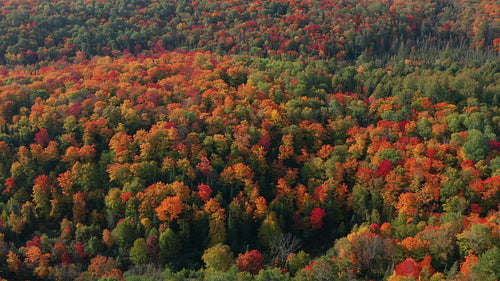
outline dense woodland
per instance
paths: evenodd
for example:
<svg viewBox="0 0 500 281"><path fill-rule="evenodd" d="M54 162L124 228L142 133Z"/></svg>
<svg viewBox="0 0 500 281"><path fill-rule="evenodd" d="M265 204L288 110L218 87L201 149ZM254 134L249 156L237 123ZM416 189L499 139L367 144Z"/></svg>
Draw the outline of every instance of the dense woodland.
<svg viewBox="0 0 500 281"><path fill-rule="evenodd" d="M497 1L337 0L308 1L126 0L38 0L0 1L0 280L492 280L500 280L500 6Z"/></svg>

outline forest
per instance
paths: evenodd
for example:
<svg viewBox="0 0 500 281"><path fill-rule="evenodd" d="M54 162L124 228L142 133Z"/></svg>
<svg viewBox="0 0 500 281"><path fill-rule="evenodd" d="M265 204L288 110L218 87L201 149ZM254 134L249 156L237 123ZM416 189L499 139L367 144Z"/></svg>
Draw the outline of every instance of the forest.
<svg viewBox="0 0 500 281"><path fill-rule="evenodd" d="M0 280L92 280L97 281L208 280L386 280L391 281L500 280L500 6L497 1L479 0L255 0L0 0Z"/></svg>

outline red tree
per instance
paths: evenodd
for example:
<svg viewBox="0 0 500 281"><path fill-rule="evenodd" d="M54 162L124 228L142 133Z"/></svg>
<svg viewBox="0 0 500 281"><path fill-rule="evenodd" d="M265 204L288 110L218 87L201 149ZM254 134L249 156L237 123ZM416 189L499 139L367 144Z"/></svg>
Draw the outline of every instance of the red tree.
<svg viewBox="0 0 500 281"><path fill-rule="evenodd" d="M208 185L204 184L200 184L198 187L198 193L200 197L203 201L207 201L212 193L212 189Z"/></svg>
<svg viewBox="0 0 500 281"><path fill-rule="evenodd" d="M384 177L393 169L393 165L391 161L387 159L383 159L385 160L381 161L378 167L377 172L378 175Z"/></svg>
<svg viewBox="0 0 500 281"><path fill-rule="evenodd" d="M321 228L323 224L323 217L324 217L326 213L323 209L319 208L315 208L312 212L310 217L310 221L311 227L312 230Z"/></svg>
<svg viewBox="0 0 500 281"><path fill-rule="evenodd" d="M47 146L50 140L49 136L48 135L47 130L44 128L43 128L36 134L35 135L35 140L37 143L43 147Z"/></svg>
<svg viewBox="0 0 500 281"><path fill-rule="evenodd" d="M75 242L74 247L75 252L78 257L82 258L86 258L87 256L87 255L84 249L82 244L79 242Z"/></svg>
<svg viewBox="0 0 500 281"><path fill-rule="evenodd" d="M245 271L249 272L254 275L259 273L260 270L264 268L263 261L264 263L264 259L261 253L257 250L253 250L249 252L248 251L244 254L239 256L238 260L236 262L237 266L240 271Z"/></svg>

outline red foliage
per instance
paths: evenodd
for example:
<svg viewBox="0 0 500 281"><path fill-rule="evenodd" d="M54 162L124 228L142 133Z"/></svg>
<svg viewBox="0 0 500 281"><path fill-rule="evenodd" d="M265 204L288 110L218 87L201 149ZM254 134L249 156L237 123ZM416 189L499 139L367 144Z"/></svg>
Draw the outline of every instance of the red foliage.
<svg viewBox="0 0 500 281"><path fill-rule="evenodd" d="M317 266L317 262L314 260L304 267L304 271L309 274L311 274L313 270L314 267Z"/></svg>
<svg viewBox="0 0 500 281"><path fill-rule="evenodd" d="M264 149L264 151L268 152L269 148L271 145L271 143L269 139L265 137L261 136L263 137L260 137L260 139L259 143Z"/></svg>
<svg viewBox="0 0 500 281"><path fill-rule="evenodd" d="M432 159L436 159L435 158L437 151L435 148L430 148L426 150L426 156Z"/></svg>
<svg viewBox="0 0 500 281"><path fill-rule="evenodd" d="M492 150L500 150L500 142L492 140L490 140L489 143Z"/></svg>
<svg viewBox="0 0 500 281"><path fill-rule="evenodd" d="M82 258L86 258L87 256L87 255L84 249L82 244L79 242L75 242L74 247L75 252L78 257Z"/></svg>
<svg viewBox="0 0 500 281"><path fill-rule="evenodd" d="M236 262L236 264L239 270L243 272L244 271L249 272L254 275L259 273L260 270L264 268L264 258L262 254L257 250L253 250L249 252L248 251L244 254L239 256L239 257Z"/></svg>
<svg viewBox="0 0 500 281"><path fill-rule="evenodd" d="M340 104L345 105L346 103L346 101L344 95L340 92L339 92L335 94L335 97Z"/></svg>
<svg viewBox="0 0 500 281"><path fill-rule="evenodd" d="M147 240L147 243L146 243L148 250L149 248L150 253L153 258L158 258L159 252L160 250L159 245L159 241L158 236L154 235L150 235Z"/></svg>
<svg viewBox="0 0 500 281"><path fill-rule="evenodd" d="M321 228L323 224L323 218L326 214L325 210L324 210L320 208L315 208L312 212L310 218L309 217L310 221L311 227L312 230Z"/></svg>
<svg viewBox="0 0 500 281"><path fill-rule="evenodd" d="M384 177L393 169L393 165L391 161L387 159L383 159L385 160L382 160L378 167L377 171L377 175Z"/></svg>
<svg viewBox="0 0 500 281"><path fill-rule="evenodd" d="M135 195L131 192L125 192L120 195L120 196L122 204L125 204L130 198L134 196Z"/></svg>
<svg viewBox="0 0 500 281"><path fill-rule="evenodd" d="M50 139L48 135L47 130L44 128L42 128L39 132L35 134L35 139L36 143L42 146L42 147L46 147L50 141Z"/></svg>
<svg viewBox="0 0 500 281"><path fill-rule="evenodd" d="M407 258L406 260L399 264L395 266L395 273L399 276L403 276L408 277L412 276L415 280L418 280L418 278L420 271L417 263L411 258Z"/></svg>
<svg viewBox="0 0 500 281"><path fill-rule="evenodd" d="M357 178L366 182L368 182L373 176L374 172L372 169L365 167L360 167L357 172L356 175Z"/></svg>
<svg viewBox="0 0 500 281"><path fill-rule="evenodd" d="M476 214L480 214L483 210L484 209L477 204L471 204L471 212Z"/></svg>
<svg viewBox="0 0 500 281"><path fill-rule="evenodd" d="M7 178L5 181L5 185L6 189L2 192L4 193L8 193L7 194L11 192L14 187L16 186L15 181L13 178Z"/></svg>
<svg viewBox="0 0 500 281"><path fill-rule="evenodd" d="M373 223L371 224L370 225L370 230L375 233L378 233L380 230L380 228L378 224L374 223Z"/></svg>
<svg viewBox="0 0 500 281"><path fill-rule="evenodd" d="M61 260L63 264L71 264L72 262L72 261L68 254L65 253L61 255Z"/></svg>
<svg viewBox="0 0 500 281"><path fill-rule="evenodd" d="M435 272L434 268L432 268L431 263L431 257L430 255L426 255L422 261L418 263L420 274L423 275L424 271L427 271L428 274L431 275Z"/></svg>
<svg viewBox="0 0 500 281"><path fill-rule="evenodd" d="M200 164L199 162L196 167L205 175L206 175L213 170L212 166L211 166L209 161L207 157L203 157L202 156Z"/></svg>
<svg viewBox="0 0 500 281"><path fill-rule="evenodd" d="M34 186L38 186L40 189L40 190L45 192L49 191L50 187L49 177L48 176L44 174L45 175L39 175L34 181Z"/></svg>
<svg viewBox="0 0 500 281"><path fill-rule="evenodd" d="M380 232L381 236L385 238L389 238L392 234L392 225L390 223L386 222L384 222L380 227Z"/></svg>
<svg viewBox="0 0 500 281"><path fill-rule="evenodd" d="M68 115L77 116L81 113L82 109L82 108L79 103L76 103L72 105L66 110L66 112Z"/></svg>
<svg viewBox="0 0 500 281"><path fill-rule="evenodd" d="M41 247L41 240L38 236L34 236L32 240L27 242L26 245L27 248L34 247L42 248Z"/></svg>
<svg viewBox="0 0 500 281"><path fill-rule="evenodd" d="M208 185L204 184L200 184L198 187L198 193L200 197L203 201L206 201L211 198L210 197L212 193L212 189Z"/></svg>
<svg viewBox="0 0 500 281"><path fill-rule="evenodd" d="M60 260L64 263L71 263L71 260L69 256L68 257L68 252L66 247L64 244L60 243L55 243L52 249L51 253L52 257L57 257L62 259Z"/></svg>
<svg viewBox="0 0 500 281"><path fill-rule="evenodd" d="M122 222L126 203L137 199L137 210L146 230L166 228L176 218L189 229L203 211L210 213L210 233L223 232L229 210L233 219L242 221L252 229L272 210L285 210L293 220L292 230L297 233L319 229L328 233L325 216L335 209L369 215L373 206L363 206L356 185L380 199L385 207L396 207L398 213L409 216L408 223L414 215L439 217L444 201L438 196L453 196L465 202L483 200L484 210L476 204L470 205L471 218L490 216L500 184L500 176L488 176L488 160L476 167L471 160L463 161L462 141L459 137L456 144L443 135L447 128L446 116L451 112L482 113L478 107L462 108L458 105L443 103L434 105L426 98L411 96L411 112L400 112L407 120L399 122L384 120L371 124L387 111L392 114L403 108L394 98L368 94L366 79L371 75L363 66L356 67L356 93L345 83L331 99L343 105L345 116L328 113L325 94L304 96L288 91L297 86L314 89L314 82L348 82L342 73L334 76L315 66L314 57L354 57L358 51L346 55L345 49L359 33L370 34L392 21L390 13L385 16L364 9L367 17L354 19L340 11L351 11L337 1L285 1L287 7L279 19L269 20L268 13L262 6L241 5L239 0L211 9L200 9L210 24L194 25L179 24L175 33L167 35L173 43L190 37L190 45L225 52L230 49L243 55L257 52L265 56L296 54L301 69L293 78L276 68L258 76L248 65L254 65L252 57L243 65L239 59L233 62L231 57L199 52L164 52L167 42L157 41L150 56L146 51L138 57L103 46L102 51L117 57L91 58L84 63L79 59L50 64L36 71L0 69L0 74L7 83L0 83L0 126L13 134L8 142L0 141L0 169L5 187L1 202L7 202L13 194L27 203L2 215L0 230L29 238L45 230L44 219L74 218L72 224L61 223L61 242L74 248L65 250L57 243L53 261L68 263L73 259L88 258L81 243L74 243L74 225L80 222L102 225L107 209ZM356 236L359 249L379 235L392 243L392 227L388 222L370 225L370 233ZM258 13L258 19L235 23L238 32L230 31L218 14L221 6L231 8L237 15ZM238 267L256 274L264 261L252 251L240 257ZM416 272L429 267L428 259L423 263L407 260L397 266L396 271L414 277ZM421 25L422 19L400 1L397 14L412 27ZM321 4L331 17L325 24L309 18L312 2ZM112 188L133 180L152 186L136 194ZM432 124L432 140L419 140L418 123L425 116ZM397 149L402 158L398 163L380 159L376 153L387 148ZM449 184L460 177L471 192L445 192L444 183ZM237 44L236 33L246 41L263 38L268 42L250 53L247 43ZM146 244L153 258L159 257L158 236L150 235ZM208 184L220 179L222 200L213 199L214 191ZM390 67L377 69L377 77L397 78ZM144 6L143 15L127 22L151 25ZM106 205L86 203L86 197L98 196L104 197ZM110 181L88 182L107 169ZM26 244L35 250L41 250L41 238L36 237ZM491 139L492 158L500 149L500 143ZM422 64L407 59L408 72ZM363 259L356 253L352 261L361 264ZM23 57L36 55L32 50L24 50ZM113 242L108 230L107 246L111 249ZM48 40L47 48L63 44ZM64 48L71 51L79 48L67 43ZM213 29L213 35L203 33L206 27ZM28 109L32 97L36 97L36 104ZM400 225L394 225L394 235L400 232ZM176 180L186 184L162 184ZM312 169L303 169L303 163L311 164ZM292 38L286 31L289 27L294 30ZM354 110L364 118L353 118ZM55 220L50 231L57 231ZM409 245L416 239L404 239ZM265 163L277 156L275 163ZM304 50L313 50L307 57ZM333 199L336 205L326 204ZM279 25L279 20L290 24Z"/></svg>
<svg viewBox="0 0 500 281"><path fill-rule="evenodd" d="M165 129L177 128L177 126L176 122L166 122L165 125Z"/></svg>
<svg viewBox="0 0 500 281"><path fill-rule="evenodd" d="M463 170L466 170L468 168L474 168L474 162L471 160L467 159L463 161L460 165Z"/></svg>
<svg viewBox="0 0 500 281"><path fill-rule="evenodd" d="M328 196L328 192L327 194L328 189L322 184L315 188L314 193L314 198L319 202L323 203L326 199Z"/></svg>
<svg viewBox="0 0 500 281"><path fill-rule="evenodd" d="M401 132L405 133L406 131L406 126L409 122L409 120L405 120L403 121L398 123L399 125L399 129L400 127Z"/></svg>
<svg viewBox="0 0 500 281"><path fill-rule="evenodd" d="M64 239L68 238L68 240L71 236L71 227L69 225L65 225L61 232L61 238L66 238Z"/></svg>
<svg viewBox="0 0 500 281"><path fill-rule="evenodd" d="M398 138L397 142L397 146L400 147L401 150L405 150L404 149L409 142L409 138L406 136L402 136Z"/></svg>
<svg viewBox="0 0 500 281"><path fill-rule="evenodd" d="M434 272L434 270L431 265L431 257L427 254L421 262L417 263L412 258L408 258L404 261L396 266L394 272L397 276L408 277L412 277L416 280L420 280L422 278L418 277L422 275L427 275L431 276Z"/></svg>

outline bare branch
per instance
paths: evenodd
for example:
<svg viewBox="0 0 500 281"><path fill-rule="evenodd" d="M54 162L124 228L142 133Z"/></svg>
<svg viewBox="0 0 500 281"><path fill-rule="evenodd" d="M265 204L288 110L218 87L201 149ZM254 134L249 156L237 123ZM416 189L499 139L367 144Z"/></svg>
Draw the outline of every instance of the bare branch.
<svg viewBox="0 0 500 281"><path fill-rule="evenodd" d="M300 239L294 236L290 233L285 233L287 234L282 234L270 243L270 250L276 261L278 266L284 266L287 258L290 254L295 252L301 247L301 243Z"/></svg>

